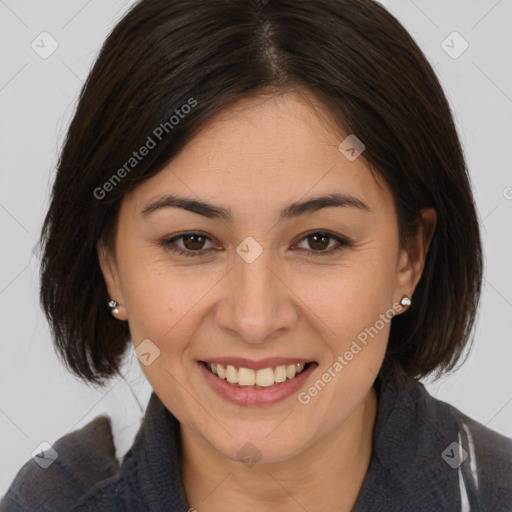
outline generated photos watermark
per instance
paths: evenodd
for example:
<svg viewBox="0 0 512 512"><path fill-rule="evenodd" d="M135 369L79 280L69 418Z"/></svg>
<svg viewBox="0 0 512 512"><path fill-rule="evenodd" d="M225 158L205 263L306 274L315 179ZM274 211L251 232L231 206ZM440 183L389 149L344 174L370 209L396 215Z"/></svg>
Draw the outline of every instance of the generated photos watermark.
<svg viewBox="0 0 512 512"><path fill-rule="evenodd" d="M198 101L191 96L184 105L175 110L168 120L158 125L147 138L143 145L136 151L133 152L131 157L100 187L94 189L93 194L96 199L101 200L119 184L123 178L127 176L157 145L166 135L170 133L191 110L198 105Z"/></svg>
<svg viewBox="0 0 512 512"><path fill-rule="evenodd" d="M381 314L378 320L371 326L364 329L358 335L352 342L349 348L342 355L338 355L333 364L305 391L300 392L297 396L299 403L306 405L310 403L311 399L326 387L354 358L368 344L369 338L373 339L391 320L403 308L399 302L395 302L386 312Z"/></svg>

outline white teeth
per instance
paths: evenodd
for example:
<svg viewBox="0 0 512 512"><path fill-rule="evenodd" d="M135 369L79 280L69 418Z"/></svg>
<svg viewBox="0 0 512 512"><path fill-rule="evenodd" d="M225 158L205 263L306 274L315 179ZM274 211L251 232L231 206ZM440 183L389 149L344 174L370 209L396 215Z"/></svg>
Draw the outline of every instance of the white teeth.
<svg viewBox="0 0 512 512"><path fill-rule="evenodd" d="M256 385L263 387L268 387L274 385L275 382L274 377L274 370L271 368L264 368L266 369L261 369L256 372Z"/></svg>
<svg viewBox="0 0 512 512"><path fill-rule="evenodd" d="M231 383L237 383L238 381L238 372L236 368L232 365L227 365L225 375L227 381Z"/></svg>
<svg viewBox="0 0 512 512"><path fill-rule="evenodd" d="M274 376L275 382L276 382L280 383L285 381L287 377L286 372L286 366L284 365L280 365L275 368L275 378Z"/></svg>
<svg viewBox="0 0 512 512"><path fill-rule="evenodd" d="M245 368L241 367L238 372L238 384L241 385L249 386L254 385L257 381L256 372L252 369Z"/></svg>
<svg viewBox="0 0 512 512"><path fill-rule="evenodd" d="M291 379L295 377L297 369L296 365L288 365L286 369L286 374L289 379Z"/></svg>
<svg viewBox="0 0 512 512"><path fill-rule="evenodd" d="M207 363L207 367L220 378L226 380L232 384L237 384L240 386L251 386L268 387L272 386L276 383L280 383L284 382L288 379L292 379L303 371L305 367L304 363L287 365L279 365L274 368L270 367L258 370L242 367L238 368L233 365L224 366L217 363Z"/></svg>

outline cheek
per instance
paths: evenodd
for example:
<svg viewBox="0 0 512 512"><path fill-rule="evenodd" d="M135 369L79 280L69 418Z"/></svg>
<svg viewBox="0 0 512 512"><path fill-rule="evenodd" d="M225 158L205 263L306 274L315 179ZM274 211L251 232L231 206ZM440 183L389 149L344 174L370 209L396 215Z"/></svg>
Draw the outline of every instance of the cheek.
<svg viewBox="0 0 512 512"><path fill-rule="evenodd" d="M354 338L364 329L373 325L384 314L392 308L396 276L395 253L373 243L372 247L368 246L350 258L347 258L346 263L331 270L323 276L302 274L296 277L294 287L297 293L324 324L326 333L330 333L329 338L335 338L342 349L348 340ZM379 322L380 330L384 329Z"/></svg>
<svg viewBox="0 0 512 512"><path fill-rule="evenodd" d="M321 417L325 417L325 423L322 428L326 431L335 428L345 421L364 400L378 374L385 355L393 313L392 305L393 287L393 279L380 268L367 266L361 261L335 276L334 274L320 286L314 288L308 300L321 322L316 321L319 331L322 359L319 373L309 387L300 395L300 403L307 404Z"/></svg>
<svg viewBox="0 0 512 512"><path fill-rule="evenodd" d="M164 377L166 368L174 374L185 374L183 363L187 363L187 351L198 339L205 343L205 336L195 334L205 320L212 305L210 300L215 294L215 288L227 271L218 268L207 270L206 267L173 265L170 261L163 258L149 258L142 254L125 261L123 272L123 293L133 344L137 347L143 340L148 339L155 343L160 351L160 356L151 367L142 368L148 374L160 371Z"/></svg>
<svg viewBox="0 0 512 512"><path fill-rule="evenodd" d="M182 391L189 378L189 358L187 354L193 340L198 337L195 333L201 324L201 316L205 314L205 296L218 280L206 272L193 272L175 267L166 263L146 261L143 265L134 264L126 268L123 292L133 344L136 349L149 339L158 349L151 348L158 354L147 366L141 358L140 366L151 386L174 414L184 421L189 417L190 396Z"/></svg>
<svg viewBox="0 0 512 512"><path fill-rule="evenodd" d="M310 307L312 321L317 326L324 353L319 388L326 382L329 389L324 395L324 403L336 408L340 416L348 411L338 405L343 404L349 409L355 407L367 392L378 373L385 354L393 313L393 301L396 270L395 265L396 251L392 247L374 243L364 248L344 266L332 271L322 279L306 278L302 276L296 282L297 287L301 286L298 293Z"/></svg>

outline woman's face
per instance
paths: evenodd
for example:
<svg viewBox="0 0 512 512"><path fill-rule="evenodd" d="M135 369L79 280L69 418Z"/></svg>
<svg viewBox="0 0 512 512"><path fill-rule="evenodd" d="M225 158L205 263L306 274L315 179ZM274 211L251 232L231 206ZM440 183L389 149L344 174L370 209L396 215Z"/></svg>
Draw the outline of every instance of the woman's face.
<svg viewBox="0 0 512 512"><path fill-rule="evenodd" d="M318 104L316 111L295 92L279 96L243 100L219 113L164 170L135 189L121 204L116 243L116 258L101 253L102 267L111 297L122 304L118 318L128 320L134 346L140 348L141 367L155 392L182 425L226 457L236 460L256 452L262 463L286 460L341 429L364 404L384 358L392 314L403 312L399 304L403 295L411 296L422 269L422 259L413 260L399 246L397 219L391 192L372 175L364 158L338 148L344 137L327 122L328 112ZM223 363L231 383L208 370L203 362ZM320 202L304 207L300 206L315 198L338 194L338 206ZM196 211L171 205L170 196L196 202ZM299 363L312 363L298 376L290 378Z"/></svg>

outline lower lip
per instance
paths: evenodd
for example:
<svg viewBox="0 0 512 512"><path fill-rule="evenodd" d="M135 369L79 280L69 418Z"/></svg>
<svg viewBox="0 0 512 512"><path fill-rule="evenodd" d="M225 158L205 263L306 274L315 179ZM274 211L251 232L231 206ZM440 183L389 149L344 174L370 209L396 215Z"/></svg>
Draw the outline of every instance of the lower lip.
<svg viewBox="0 0 512 512"><path fill-rule="evenodd" d="M282 401L299 391L309 376L316 369L317 364L311 362L309 367L300 374L292 379L288 379L283 382L267 388L255 388L235 386L220 378L208 370L203 363L198 362L199 367L206 380L216 393L225 399L235 404L245 406L256 406L271 405Z"/></svg>

